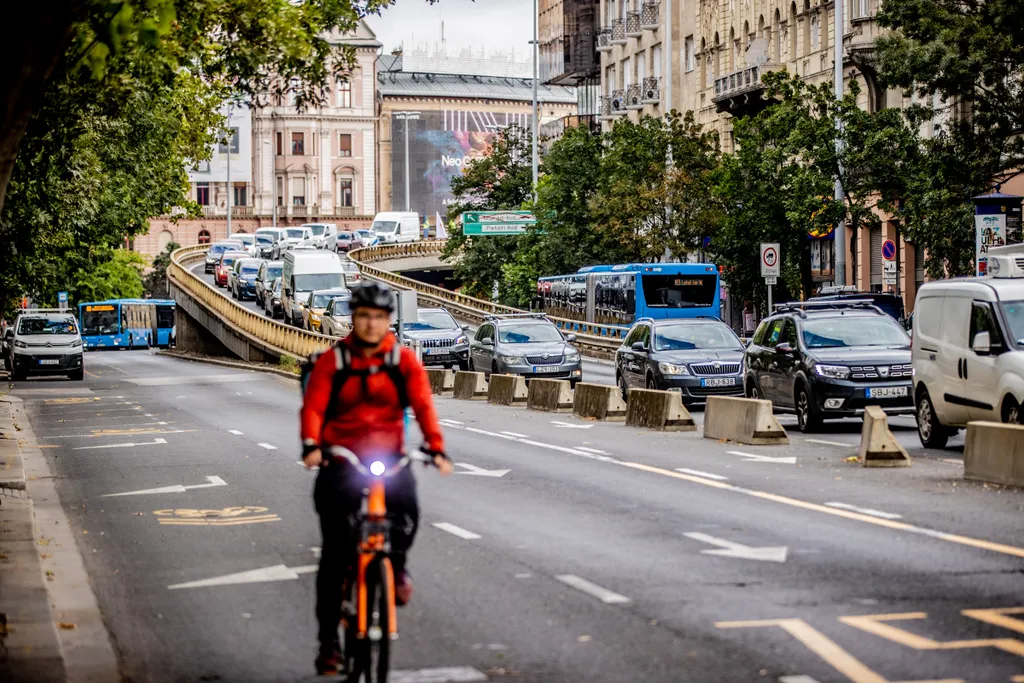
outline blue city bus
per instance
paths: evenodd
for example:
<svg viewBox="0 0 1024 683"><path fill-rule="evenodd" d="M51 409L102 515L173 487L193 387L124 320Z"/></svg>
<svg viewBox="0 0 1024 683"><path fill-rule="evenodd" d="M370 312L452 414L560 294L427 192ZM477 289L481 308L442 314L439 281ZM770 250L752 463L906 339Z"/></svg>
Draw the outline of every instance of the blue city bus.
<svg viewBox="0 0 1024 683"><path fill-rule="evenodd" d="M87 349L110 348L120 348L131 349L170 345L174 323L174 300L121 299L79 303L79 320L84 345Z"/></svg>
<svg viewBox="0 0 1024 683"><path fill-rule="evenodd" d="M600 265L582 268L575 274L539 278L534 307L552 316L603 325L630 327L637 319L646 317L658 319L673 318L720 317L721 307L719 274L717 266L710 264L678 263L656 263L650 264Z"/></svg>

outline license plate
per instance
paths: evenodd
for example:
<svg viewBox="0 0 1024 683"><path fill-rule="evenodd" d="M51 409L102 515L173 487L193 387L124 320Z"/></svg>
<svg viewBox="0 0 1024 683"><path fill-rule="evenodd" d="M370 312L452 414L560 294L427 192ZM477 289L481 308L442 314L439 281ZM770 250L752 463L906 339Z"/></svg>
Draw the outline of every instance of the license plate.
<svg viewBox="0 0 1024 683"><path fill-rule="evenodd" d="M904 386L900 387L869 388L865 390L867 398L877 398L881 399L888 398L900 398L908 396L909 387Z"/></svg>
<svg viewBox="0 0 1024 683"><path fill-rule="evenodd" d="M537 366L533 367L533 372L536 374L553 373L557 373L561 369L556 365L551 366Z"/></svg>
<svg viewBox="0 0 1024 683"><path fill-rule="evenodd" d="M58 365L61 361L58 359L39 359L39 365Z"/></svg>
<svg viewBox="0 0 1024 683"><path fill-rule="evenodd" d="M442 348L424 348L423 351L424 355L445 355L447 352L447 350Z"/></svg>
<svg viewBox="0 0 1024 683"><path fill-rule="evenodd" d="M736 382L736 377L726 377L724 378L709 378L701 380L701 387L718 387L735 386Z"/></svg>

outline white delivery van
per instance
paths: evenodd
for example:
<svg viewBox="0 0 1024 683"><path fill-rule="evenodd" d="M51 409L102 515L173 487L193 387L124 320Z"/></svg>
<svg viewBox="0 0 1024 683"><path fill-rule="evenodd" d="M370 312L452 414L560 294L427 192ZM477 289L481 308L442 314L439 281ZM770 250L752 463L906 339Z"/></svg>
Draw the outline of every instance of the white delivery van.
<svg viewBox="0 0 1024 683"><path fill-rule="evenodd" d="M942 448L947 440L970 421L1024 422L1021 406L1024 401L1024 246L1016 246L989 251L987 277L958 278L925 283L918 291L913 315L912 358L914 377L914 393L919 437L925 447Z"/></svg>
<svg viewBox="0 0 1024 683"><path fill-rule="evenodd" d="M304 224L299 227L309 228L313 236L305 243L319 249L323 249L326 241L329 237L337 234L338 230L337 225L332 223L312 223Z"/></svg>
<svg viewBox="0 0 1024 683"><path fill-rule="evenodd" d="M409 243L421 240L421 231L418 214L414 212L384 212L376 214L371 228L379 239L381 244Z"/></svg>
<svg viewBox="0 0 1024 683"><path fill-rule="evenodd" d="M308 249L310 250L293 250L285 252L283 260L281 298L281 304L284 322L299 327L303 322L302 306L308 299L311 292L315 290L338 288L345 287L345 274L338 256L334 253L327 251Z"/></svg>

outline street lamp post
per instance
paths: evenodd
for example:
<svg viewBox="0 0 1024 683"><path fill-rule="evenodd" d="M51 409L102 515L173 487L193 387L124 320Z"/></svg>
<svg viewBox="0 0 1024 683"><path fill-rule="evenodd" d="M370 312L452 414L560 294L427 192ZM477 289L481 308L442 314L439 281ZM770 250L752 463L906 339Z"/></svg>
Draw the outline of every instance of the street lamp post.
<svg viewBox="0 0 1024 683"><path fill-rule="evenodd" d="M418 120L420 117L419 112L401 111L392 113L392 119L403 120L405 123L405 138L404 142L405 152L404 172L405 190L405 211L410 211L411 202L410 199L410 161L409 138L409 126L408 122L411 120Z"/></svg>
<svg viewBox="0 0 1024 683"><path fill-rule="evenodd" d="M836 1L834 5L834 92L837 102L843 98L844 85L843 74L843 32L844 28L843 1ZM834 237L835 271L835 284L841 286L846 285L846 258L847 242L845 220L839 220L836 225ZM841 180L842 166L840 161L839 170L834 187L834 197L837 202L845 202L844 191ZM840 134L842 130L842 121L837 117L835 145L837 156L840 160L843 152L843 144Z"/></svg>
<svg viewBox="0 0 1024 683"><path fill-rule="evenodd" d="M276 181L276 176L274 160L272 155L271 144L271 140L264 140L263 145L265 152L264 159L270 159L270 167L271 171L270 178L270 182L272 190L272 227L277 227L277 204Z"/></svg>
<svg viewBox="0 0 1024 683"><path fill-rule="evenodd" d="M534 0L533 7L533 40L531 41L533 62L532 103L532 124L531 128L532 138L532 186L534 202L536 200L537 194L539 167L538 134L538 83L539 79L538 66L538 0Z"/></svg>
<svg viewBox="0 0 1024 683"><path fill-rule="evenodd" d="M231 224L232 216L232 195L231 174L231 146L233 139L231 124L232 111L233 107L229 105L227 117L227 164L226 168L227 176L226 182L227 186L227 232L229 236L232 234Z"/></svg>

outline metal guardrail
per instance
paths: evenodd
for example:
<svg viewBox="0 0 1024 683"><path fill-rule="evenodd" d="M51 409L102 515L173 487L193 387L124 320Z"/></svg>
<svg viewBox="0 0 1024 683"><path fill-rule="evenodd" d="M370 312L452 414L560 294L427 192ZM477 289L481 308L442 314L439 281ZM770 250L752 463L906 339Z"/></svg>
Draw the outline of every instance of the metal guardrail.
<svg viewBox="0 0 1024 683"><path fill-rule="evenodd" d="M170 280L230 326L248 336L258 340L281 355L289 355L303 358L333 343L334 337L305 331L255 313L220 293L216 288L193 273L189 267L204 257L209 245L198 245L179 249L173 252L167 273Z"/></svg>

